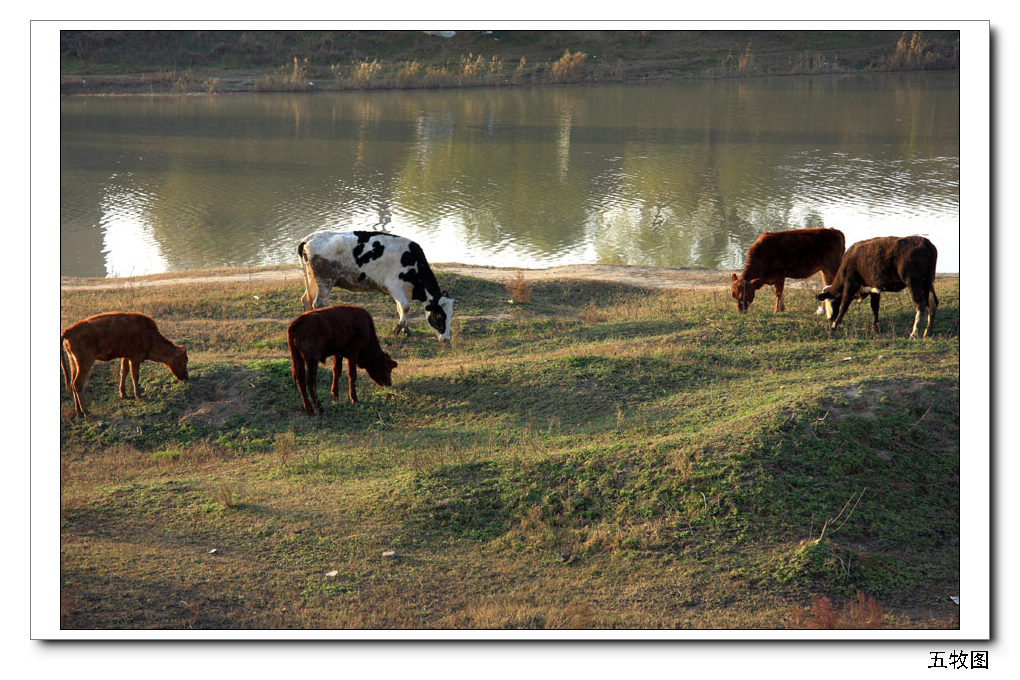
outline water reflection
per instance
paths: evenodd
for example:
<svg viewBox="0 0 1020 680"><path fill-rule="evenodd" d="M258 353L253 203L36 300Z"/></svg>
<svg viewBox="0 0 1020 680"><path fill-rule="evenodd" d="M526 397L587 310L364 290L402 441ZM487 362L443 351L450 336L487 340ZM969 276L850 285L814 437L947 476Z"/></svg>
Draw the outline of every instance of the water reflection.
<svg viewBox="0 0 1020 680"><path fill-rule="evenodd" d="M104 199L102 210L103 252L106 270L124 276L163 271L167 271L167 262L160 252L160 246L153 236L151 226L147 223L138 221L135 217L146 212L142 207L145 199L127 192L112 190Z"/></svg>
<svg viewBox="0 0 1020 680"><path fill-rule="evenodd" d="M593 261L676 266L739 268L748 245L761 231L796 226L832 226L844 230L849 242L877 235L922 233L939 246L939 271L958 271L959 99L957 74L730 81L641 86L205 97L147 97L62 100L61 135L62 274L120 276L178 269L295 262L295 242L315 228L382 228L420 240L433 260L530 267Z"/></svg>

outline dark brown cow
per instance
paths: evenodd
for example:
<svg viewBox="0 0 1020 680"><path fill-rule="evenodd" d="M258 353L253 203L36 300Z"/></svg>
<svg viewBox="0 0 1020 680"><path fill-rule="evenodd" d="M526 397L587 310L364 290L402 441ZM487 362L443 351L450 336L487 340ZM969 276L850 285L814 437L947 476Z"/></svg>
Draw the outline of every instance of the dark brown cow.
<svg viewBox="0 0 1020 680"><path fill-rule="evenodd" d="M845 240L842 231L826 228L812 228L762 233L748 249L744 270L739 276L732 274L731 297L737 301L738 311L743 312L747 310L754 298L755 291L765 285L773 286L776 296L775 313L782 312L785 308L782 296L786 278L800 279L807 278L821 271L823 286L831 283L839 267L845 248Z"/></svg>
<svg viewBox="0 0 1020 680"><path fill-rule="evenodd" d="M61 366L67 388L73 397L76 415L87 416L82 397L89 373L96 360L106 361L121 357L119 393L122 398L126 397L125 388L126 375L130 366L135 398L140 400L142 391L138 381L139 367L144 360L158 361L166 365L179 380L187 380L187 353L183 346L176 345L161 334L152 318L137 312L108 312L89 317L74 324L61 334Z"/></svg>
<svg viewBox="0 0 1020 680"><path fill-rule="evenodd" d="M337 399L341 358L347 358L349 382L349 396L352 403L356 403L356 369L361 365L375 383L382 386L391 386L391 371L398 365L380 346L372 317L364 308L354 306L338 305L306 312L295 318L288 328L288 344L291 356L293 378L301 396L304 408L309 415L314 415L316 408L320 415L324 412L317 395L316 384L318 364L333 356L333 374L331 393Z"/></svg>
<svg viewBox="0 0 1020 680"><path fill-rule="evenodd" d="M853 298L862 300L869 295L874 319L874 329L878 330L879 293L884 292L896 292L908 288L916 311L913 327L909 337L914 339L922 315L927 311L927 323L923 336L928 337L939 302L933 287L938 249L927 239L921 236L904 237L878 237L853 244L846 253L834 280L816 298L821 301L839 301L839 307L835 317L829 316L831 323L830 331L834 335Z"/></svg>

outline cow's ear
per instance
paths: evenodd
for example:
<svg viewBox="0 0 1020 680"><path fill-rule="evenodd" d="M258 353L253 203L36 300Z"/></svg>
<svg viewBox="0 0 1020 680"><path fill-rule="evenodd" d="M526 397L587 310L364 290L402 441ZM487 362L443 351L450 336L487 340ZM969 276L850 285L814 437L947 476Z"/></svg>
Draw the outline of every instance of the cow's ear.
<svg viewBox="0 0 1020 680"><path fill-rule="evenodd" d="M735 282L736 280L737 282L738 278L737 274L733 273L731 273L731 280Z"/></svg>
<svg viewBox="0 0 1020 680"><path fill-rule="evenodd" d="M834 296L828 291L825 291L815 296L818 301L831 300L835 300Z"/></svg>

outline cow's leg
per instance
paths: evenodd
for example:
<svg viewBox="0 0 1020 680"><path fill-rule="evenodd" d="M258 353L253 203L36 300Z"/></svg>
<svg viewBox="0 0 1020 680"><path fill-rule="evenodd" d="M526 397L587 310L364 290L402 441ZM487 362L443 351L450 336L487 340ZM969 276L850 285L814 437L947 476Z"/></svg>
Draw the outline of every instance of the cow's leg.
<svg viewBox="0 0 1020 680"><path fill-rule="evenodd" d="M79 402L77 393L74 387L75 382L78 372L78 364L77 359L73 353L69 351L67 353L67 374L65 378L67 385L67 390L73 401L76 417L79 413Z"/></svg>
<svg viewBox="0 0 1020 680"><path fill-rule="evenodd" d="M928 313L926 302L919 305L915 305L915 318L909 338L915 338L917 334L917 328L921 318ZM927 328L924 332L925 336L927 335Z"/></svg>
<svg viewBox="0 0 1020 680"><path fill-rule="evenodd" d="M908 286L915 309L915 318L909 338L915 338L917 335L917 329L922 317L928 315L928 328L925 329L924 334L926 337L930 326L930 316L928 313L928 300L929 294L928 290L921 290L908 282Z"/></svg>
<svg viewBox="0 0 1020 680"><path fill-rule="evenodd" d="M342 371L342 356L338 354L333 356L332 378L331 389L331 394L334 399L338 399L339 383L339 378Z"/></svg>
<svg viewBox="0 0 1020 680"><path fill-rule="evenodd" d="M849 293L850 288L845 286L843 295L838 309L830 327L830 335L835 335L837 330L853 299L853 295Z"/></svg>
<svg viewBox="0 0 1020 680"><path fill-rule="evenodd" d="M82 395L86 382L94 360L89 359L79 360L74 354L70 354L72 376L71 383L76 413L77 414L87 418L88 414L84 406Z"/></svg>
<svg viewBox="0 0 1020 680"><path fill-rule="evenodd" d="M311 302L312 308L319 309L329 305L330 293L334 282L331 280L314 277L314 286L315 290L314 297Z"/></svg>
<svg viewBox="0 0 1020 680"><path fill-rule="evenodd" d="M816 310L816 315L820 315L824 313L827 319L831 320L833 315L833 309L832 300L826 299L820 304ZM834 278L835 272L829 273L824 269L820 271L823 284L823 289L831 284Z"/></svg>
<svg viewBox="0 0 1020 680"><path fill-rule="evenodd" d="M774 310L775 313L783 312L785 311L785 307L783 299L783 294L785 283L785 277L773 285L776 296L776 302Z"/></svg>
<svg viewBox="0 0 1020 680"><path fill-rule="evenodd" d="M357 403L356 384L356 376L357 366L356 357L353 355L347 357L347 362L349 382L349 396L352 403Z"/></svg>
<svg viewBox="0 0 1020 680"><path fill-rule="evenodd" d="M140 366L144 361L140 359L133 359L129 361L135 400L141 400L142 394L142 389L140 385L139 374Z"/></svg>
<svg viewBox="0 0 1020 680"><path fill-rule="evenodd" d="M398 321L393 333L400 333L409 334L407 323L407 314L410 308L410 304L405 291L401 288L391 291L392 296L397 305Z"/></svg>
<svg viewBox="0 0 1020 680"><path fill-rule="evenodd" d="M928 303L929 303L927 324L924 333L924 337L931 335L931 331L939 302L938 301L933 286L930 292Z"/></svg>
<svg viewBox="0 0 1020 680"><path fill-rule="evenodd" d="M306 359L306 388L310 396L311 401L314 408L320 415L325 412L317 396L317 378L318 362L313 359ZM310 409L309 413L314 413Z"/></svg>
<svg viewBox="0 0 1020 680"><path fill-rule="evenodd" d="M875 332L879 332L879 313L880 295L874 292L870 294L870 304L873 315L873 325Z"/></svg>
<svg viewBox="0 0 1020 680"><path fill-rule="evenodd" d="M125 383L129 367L127 358L122 358L120 370L119 395L122 399L126 398Z"/></svg>
<svg viewBox="0 0 1020 680"><path fill-rule="evenodd" d="M315 290L314 280L309 272L309 265L302 258L302 272L305 285L305 289L301 297L302 306L304 311L310 311L312 308L312 302L314 298Z"/></svg>

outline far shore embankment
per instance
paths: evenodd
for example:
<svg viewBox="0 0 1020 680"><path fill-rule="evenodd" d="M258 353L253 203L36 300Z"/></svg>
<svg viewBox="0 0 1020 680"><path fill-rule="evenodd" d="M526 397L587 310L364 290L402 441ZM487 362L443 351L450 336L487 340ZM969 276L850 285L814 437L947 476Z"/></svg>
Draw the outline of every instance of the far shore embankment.
<svg viewBox="0 0 1020 680"><path fill-rule="evenodd" d="M728 288L731 270L715 270L704 268L681 268L632 265L598 264L575 264L536 269L450 263L434 263L433 267L440 276L443 272L506 283L520 271L528 281L578 280L605 281L649 288L704 289ZM259 267L199 269L123 278L77 277L61 276L61 290L108 289L170 285L200 285L214 283L239 283L265 281L292 280L296 283L302 283L302 274L298 265L268 265ZM800 280L788 280L787 287L809 287L817 284L816 277ZM959 273L939 273L936 278L959 278Z"/></svg>

